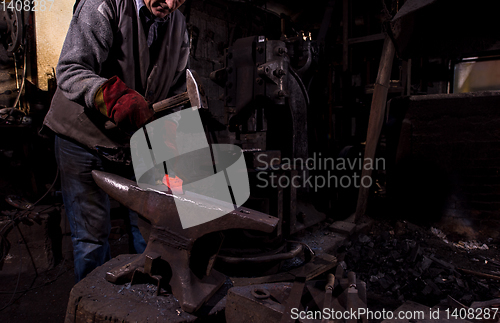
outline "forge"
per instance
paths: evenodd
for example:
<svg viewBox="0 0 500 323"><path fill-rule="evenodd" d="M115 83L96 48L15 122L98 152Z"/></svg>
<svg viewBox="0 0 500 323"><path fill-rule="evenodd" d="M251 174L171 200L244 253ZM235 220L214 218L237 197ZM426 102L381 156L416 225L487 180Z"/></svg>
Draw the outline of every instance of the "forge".
<svg viewBox="0 0 500 323"><path fill-rule="evenodd" d="M410 312L403 322L499 322L500 295L500 72L500 32L495 1L465 2L453 0L320 0L305 2L278 0L185 0L175 13L186 32L162 28L166 22L142 18L131 0L7 0L0 3L0 277L0 322L205 322L230 323L287 322L316 323L393 322ZM93 153L102 166L93 165L84 175L102 197L109 224L110 261L95 269L84 279L75 284L75 232L71 233L72 205L83 206L90 195L66 202L63 175L75 175L57 167L61 139ZM97 83L72 88L86 94L69 98L64 69L57 68L68 25L79 21L82 8L93 1L101 3L89 17L111 17L124 3L136 21L109 40L112 50L75 66L84 69L98 61L103 66L90 71ZM102 80L133 71L130 78L122 80L153 117L134 132L116 121L88 90ZM177 77L162 83L166 64L176 60L177 54L155 63L165 50L154 44L155 33L172 35L165 52L173 50L170 41L179 41L186 70L174 70ZM92 33L66 38L75 48L91 38L106 48L101 36L127 25L126 20L113 20L111 29L98 28ZM120 41L136 37L145 41L143 49L124 59ZM135 226L130 210L139 214L138 226L148 245L143 253L136 254ZM326 316L360 309L366 313L358 318ZM49 129L43 121L55 117L61 126ZM89 148L82 140L87 137L101 142ZM59 118L76 106L79 112ZM70 51L78 57L90 51ZM142 33L154 25L155 32ZM172 81L172 88L159 89ZM79 134L66 138L75 129Z"/></svg>

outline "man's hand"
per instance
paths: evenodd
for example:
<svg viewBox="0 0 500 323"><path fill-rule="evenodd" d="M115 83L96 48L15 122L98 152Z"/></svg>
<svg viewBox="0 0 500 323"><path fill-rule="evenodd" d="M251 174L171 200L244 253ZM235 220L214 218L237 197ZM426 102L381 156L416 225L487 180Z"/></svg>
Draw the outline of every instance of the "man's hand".
<svg viewBox="0 0 500 323"><path fill-rule="evenodd" d="M154 112L141 94L127 87L125 83L115 76L107 81L100 87L95 96L95 104L101 113L112 119L120 128L127 132L137 130L149 121L153 117Z"/></svg>

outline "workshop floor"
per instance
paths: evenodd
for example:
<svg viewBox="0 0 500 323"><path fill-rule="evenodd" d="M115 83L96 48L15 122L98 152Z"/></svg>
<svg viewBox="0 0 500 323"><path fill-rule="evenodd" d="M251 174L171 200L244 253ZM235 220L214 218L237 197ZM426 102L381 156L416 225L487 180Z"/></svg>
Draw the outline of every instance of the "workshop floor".
<svg viewBox="0 0 500 323"><path fill-rule="evenodd" d="M49 271L42 273L37 277L33 274L21 274L18 286L18 275L0 275L1 285L0 306L10 305L0 312L0 321L5 322L63 322L70 291L74 284L73 266L68 260ZM15 290L16 294L12 295Z"/></svg>
<svg viewBox="0 0 500 323"><path fill-rule="evenodd" d="M486 236L484 233L467 230L457 224L451 225L445 221L434 225L416 225L407 221L397 220L377 219L362 231L354 234L339 247L338 256L343 257L348 271L355 271L358 277L367 283L368 305L371 310L394 310L409 300L427 306L446 305L448 295L468 306L473 302L500 298L500 282L460 272L461 268L500 276L499 254L500 236ZM61 263L51 270L39 273L37 277L31 272L0 274L1 287L0 296L0 308L10 304L7 308L0 311L0 322L63 322L69 294L74 282L71 254L70 250L66 249ZM302 232L302 238L313 237L319 242L325 237L333 233L327 229L331 220ZM126 252L126 237L114 241L114 254Z"/></svg>
<svg viewBox="0 0 500 323"><path fill-rule="evenodd" d="M62 257L57 265L48 270L38 268L36 274L30 258L34 259L36 264L41 263L40 259L47 257L45 249L37 245L36 241L31 241L29 235L30 229L21 223L19 228L29 243L25 244L14 228L7 237L11 244L10 251L3 265L0 269L0 322L63 322L70 292L74 284L73 260L69 229L64 229L66 222L64 217L61 222L63 228L62 245ZM125 253L129 253L128 238L123 232L123 221L115 218L112 222L112 232L110 239L112 257ZM26 253L26 249L30 250L31 256ZM61 206L58 201L55 206ZM113 218L118 217L114 213ZM38 226L35 222L32 226Z"/></svg>

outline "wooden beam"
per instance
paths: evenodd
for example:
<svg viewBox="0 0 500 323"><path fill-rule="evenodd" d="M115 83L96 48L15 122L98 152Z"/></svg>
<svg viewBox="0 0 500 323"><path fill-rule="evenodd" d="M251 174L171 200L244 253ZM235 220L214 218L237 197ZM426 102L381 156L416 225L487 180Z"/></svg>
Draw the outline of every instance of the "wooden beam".
<svg viewBox="0 0 500 323"><path fill-rule="evenodd" d="M380 34L375 34L362 37L352 38L348 39L348 43L350 44L363 43L381 40L384 40L386 36L384 33L378 33Z"/></svg>
<svg viewBox="0 0 500 323"><path fill-rule="evenodd" d="M370 188L363 179L372 175L372 169L368 165L375 165L375 154L384 120L387 97L390 82L390 78L395 52L394 44L390 38L386 36L384 43L376 81L372 100L369 120L367 133L367 137L365 150L361 181L358 197L355 220L366 213L368 197Z"/></svg>

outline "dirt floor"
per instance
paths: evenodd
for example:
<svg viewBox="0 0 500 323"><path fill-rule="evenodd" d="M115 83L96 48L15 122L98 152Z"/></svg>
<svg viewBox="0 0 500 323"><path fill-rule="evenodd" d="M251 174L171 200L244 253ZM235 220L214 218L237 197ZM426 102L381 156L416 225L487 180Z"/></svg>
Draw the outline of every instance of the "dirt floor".
<svg viewBox="0 0 500 323"><path fill-rule="evenodd" d="M4 268L0 272L0 322L54 322L64 322L70 292L75 283L72 252L69 240L69 231L63 237L63 259L54 267L47 271L39 270L37 275L28 257L15 257L15 261L4 264ZM112 233L110 241L112 256L129 252L127 234L119 234L119 226L114 226L115 233ZM19 254L26 246L21 243L11 245L12 254ZM43 253L43 249L32 248L32 256L37 260L39 254ZM111 223L117 224L117 220Z"/></svg>
<svg viewBox="0 0 500 323"><path fill-rule="evenodd" d="M0 295L0 306L5 309L0 311L0 322L63 322L65 316L67 303L70 291L74 284L73 264L67 261L65 261L56 267L35 277L35 274L24 274L18 275L0 276L0 280L2 281Z"/></svg>

